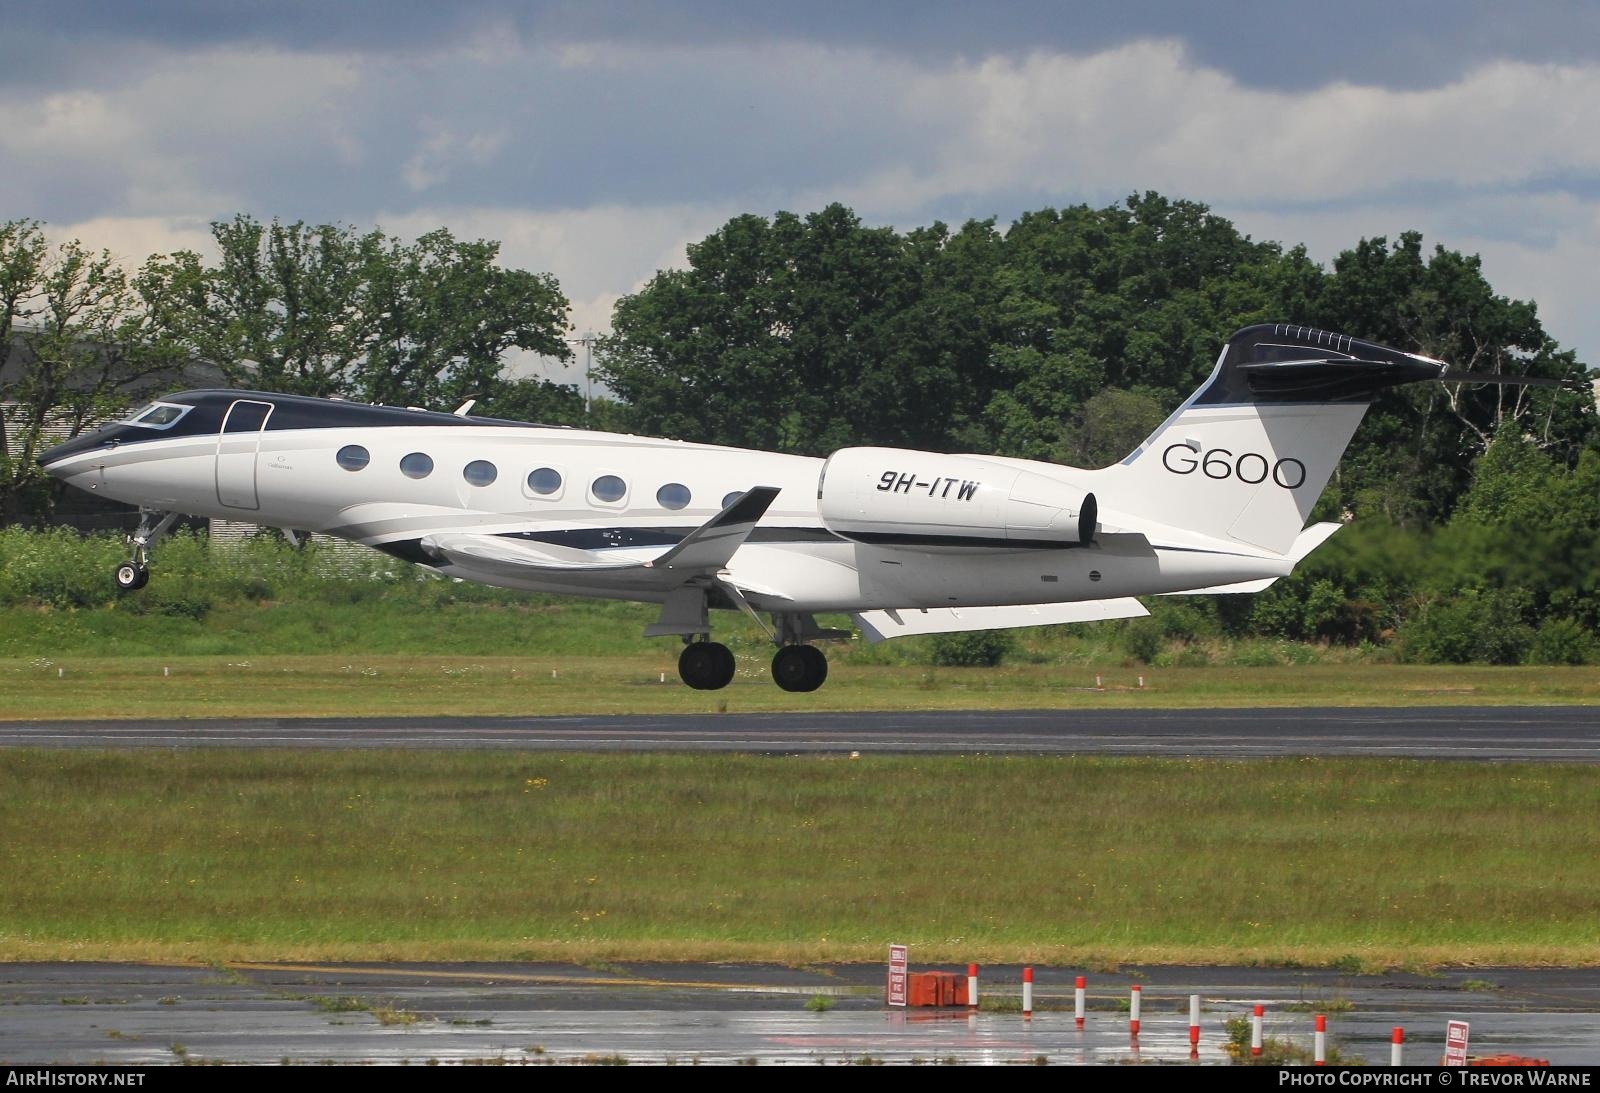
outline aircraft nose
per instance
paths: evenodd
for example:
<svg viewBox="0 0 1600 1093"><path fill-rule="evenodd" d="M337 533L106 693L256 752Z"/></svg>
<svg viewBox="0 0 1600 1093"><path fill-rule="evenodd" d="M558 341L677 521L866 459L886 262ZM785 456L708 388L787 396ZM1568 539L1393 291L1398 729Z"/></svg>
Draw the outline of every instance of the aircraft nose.
<svg viewBox="0 0 1600 1093"><path fill-rule="evenodd" d="M59 478L65 477L72 472L68 465L75 457L97 449L105 443L105 439L95 433L80 436L51 448L38 455L35 460L45 472Z"/></svg>

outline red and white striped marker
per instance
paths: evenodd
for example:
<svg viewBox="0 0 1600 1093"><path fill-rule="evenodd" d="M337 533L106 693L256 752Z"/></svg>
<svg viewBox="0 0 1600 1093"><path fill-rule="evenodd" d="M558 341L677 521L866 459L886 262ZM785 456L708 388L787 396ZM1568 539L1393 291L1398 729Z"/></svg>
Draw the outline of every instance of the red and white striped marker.
<svg viewBox="0 0 1600 1093"><path fill-rule="evenodd" d="M1022 973L1022 1012L1024 1019L1031 1019L1032 1014L1033 976L1033 969L1025 966Z"/></svg>
<svg viewBox="0 0 1600 1093"><path fill-rule="evenodd" d="M1396 1067L1402 1066L1404 1035L1403 1027L1393 1027L1391 1042L1391 1066Z"/></svg>
<svg viewBox="0 0 1600 1093"><path fill-rule="evenodd" d="M1322 1066L1326 1064L1326 1019L1324 1015L1318 1014L1315 1018L1314 1049L1314 1065Z"/></svg>
<svg viewBox="0 0 1600 1093"><path fill-rule="evenodd" d="M1200 994L1191 994L1190 999L1189 1040L1192 1051L1197 1049L1200 1037Z"/></svg>
<svg viewBox="0 0 1600 1093"><path fill-rule="evenodd" d="M1075 1027L1083 1030L1085 1023L1086 997L1086 977L1077 975L1075 982Z"/></svg>
<svg viewBox="0 0 1600 1093"><path fill-rule="evenodd" d="M1263 1055L1263 1025L1264 1005L1256 1004L1253 1009L1253 1013L1251 1021L1251 1056L1256 1057Z"/></svg>
<svg viewBox="0 0 1600 1093"><path fill-rule="evenodd" d="M1141 998L1141 988L1139 984L1133 984L1131 988L1130 1011L1130 1017L1129 1028L1131 1036L1135 1037L1139 1036L1140 1026Z"/></svg>
<svg viewBox="0 0 1600 1093"><path fill-rule="evenodd" d="M978 1007L978 965L970 962L967 967L967 1003L969 1007Z"/></svg>

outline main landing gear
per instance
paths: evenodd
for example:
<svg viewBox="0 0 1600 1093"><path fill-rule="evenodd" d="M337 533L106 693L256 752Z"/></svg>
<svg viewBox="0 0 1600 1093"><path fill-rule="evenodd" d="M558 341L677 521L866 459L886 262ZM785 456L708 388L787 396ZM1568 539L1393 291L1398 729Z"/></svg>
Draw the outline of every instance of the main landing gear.
<svg viewBox="0 0 1600 1093"><path fill-rule="evenodd" d="M810 692L820 687L827 677L828 667L826 658L822 651L814 646L798 644L780 647L772 660L771 673L774 682L782 689L792 692Z"/></svg>
<svg viewBox="0 0 1600 1093"><path fill-rule="evenodd" d="M711 640L708 613L708 588L703 584L687 583L665 599L659 620L645 629L646 636L680 636L684 643L678 662L679 675L687 686L699 690L718 690L730 684L737 670L734 656L727 646ZM827 679L828 667L824 653L808 643L819 640L849 638L850 631L820 628L811 614L800 612L773 612L770 628L734 588L719 585L716 593L744 612L765 630L778 649L772 660L771 677L780 688L792 692L814 692Z"/></svg>
<svg viewBox="0 0 1600 1093"><path fill-rule="evenodd" d="M737 670L734 655L726 645L707 640L686 643L679 657L678 670L683 682L692 688L702 690L716 690L727 687ZM828 672L827 659L820 649L809 645L795 644L780 647L772 660L771 677L781 689L792 692L809 692L818 689L826 679Z"/></svg>
<svg viewBox="0 0 1600 1093"><path fill-rule="evenodd" d="M167 532L178 517L180 513L141 509L141 521L136 531L126 538L132 549L133 558L117 567L114 577L119 589L130 592L143 588L149 581L149 548L163 535Z"/></svg>
<svg viewBox="0 0 1600 1093"><path fill-rule="evenodd" d="M708 640L687 642L680 654L678 665L680 677L691 688L702 690L716 690L727 686L735 674L736 666L734 655L726 645Z"/></svg>

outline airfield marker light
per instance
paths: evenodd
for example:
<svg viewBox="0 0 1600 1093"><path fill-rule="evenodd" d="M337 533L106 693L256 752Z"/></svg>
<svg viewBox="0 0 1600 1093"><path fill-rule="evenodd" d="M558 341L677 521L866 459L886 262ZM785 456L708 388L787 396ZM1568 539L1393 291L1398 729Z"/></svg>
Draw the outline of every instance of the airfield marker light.
<svg viewBox="0 0 1600 1093"><path fill-rule="evenodd" d="M1324 1015L1318 1014L1315 1018L1314 1049L1314 1065L1326 1065L1326 1019Z"/></svg>
<svg viewBox="0 0 1600 1093"><path fill-rule="evenodd" d="M665 672L660 672L660 678L659 682L664 684L666 680Z"/></svg>
<svg viewBox="0 0 1600 1093"><path fill-rule="evenodd" d="M1255 1004L1251 1021L1251 1057L1260 1057L1263 1052L1263 1026L1264 1004Z"/></svg>
<svg viewBox="0 0 1600 1093"><path fill-rule="evenodd" d="M1032 967L1024 967L1022 974L1022 1012L1024 1019L1032 1019L1033 971Z"/></svg>
<svg viewBox="0 0 1600 1093"><path fill-rule="evenodd" d="M1145 685L1145 681L1144 676L1140 675L1138 678L1138 687L1142 689Z"/></svg>
<svg viewBox="0 0 1600 1093"><path fill-rule="evenodd" d="M163 670L163 674L164 678L169 677L170 675L170 667L164 665Z"/></svg>
<svg viewBox="0 0 1600 1093"><path fill-rule="evenodd" d="M1141 986L1136 983L1131 986L1129 1033L1135 1038L1139 1035L1140 1029L1141 997Z"/></svg>
<svg viewBox="0 0 1600 1093"><path fill-rule="evenodd" d="M1402 1066L1404 1035L1403 1027L1393 1027L1391 1042L1391 1066L1396 1067Z"/></svg>
<svg viewBox="0 0 1600 1093"><path fill-rule="evenodd" d="M967 967L967 1003L969 1007L977 1007L979 1002L978 995L978 965L970 962ZM852 758L858 757L858 753L852 752Z"/></svg>
<svg viewBox="0 0 1600 1093"><path fill-rule="evenodd" d="M1103 689L1102 679L1101 675L1097 674L1095 678L1095 685L1096 689Z"/></svg>
<svg viewBox="0 0 1600 1093"><path fill-rule="evenodd" d="M1197 1050L1200 1036L1199 1024L1200 1020L1200 994L1191 994L1190 999L1189 1040L1191 1047L1191 1056Z"/></svg>
<svg viewBox="0 0 1600 1093"><path fill-rule="evenodd" d="M1075 978L1075 1027L1083 1030L1085 1023L1086 978L1080 975Z"/></svg>
<svg viewBox="0 0 1600 1093"><path fill-rule="evenodd" d="M64 668L58 668L58 678L64 678Z"/></svg>

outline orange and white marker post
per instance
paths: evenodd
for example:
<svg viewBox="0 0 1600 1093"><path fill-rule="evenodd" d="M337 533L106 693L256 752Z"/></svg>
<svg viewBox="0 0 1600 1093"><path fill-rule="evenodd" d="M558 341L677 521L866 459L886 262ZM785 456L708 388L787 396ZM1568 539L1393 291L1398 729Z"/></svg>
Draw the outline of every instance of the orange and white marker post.
<svg viewBox="0 0 1600 1093"><path fill-rule="evenodd" d="M1131 1036L1138 1037L1140 1030L1141 994L1141 988L1139 984L1133 984L1131 988L1129 1032Z"/></svg>
<svg viewBox="0 0 1600 1093"><path fill-rule="evenodd" d="M967 1005L971 1008L976 1008L978 1004L978 965L970 962L967 967Z"/></svg>
<svg viewBox="0 0 1600 1093"><path fill-rule="evenodd" d="M1251 1024L1251 1057L1260 1057L1263 1053L1263 1027L1264 1005L1256 1004L1253 1009Z"/></svg>
<svg viewBox="0 0 1600 1093"><path fill-rule="evenodd" d="M1404 1035L1403 1027L1394 1027L1392 1032L1391 1045L1391 1066L1396 1067L1402 1066Z"/></svg>
<svg viewBox="0 0 1600 1093"><path fill-rule="evenodd" d="M1022 1014L1025 1019L1031 1019L1033 1006L1033 968L1029 966L1023 968L1022 977Z"/></svg>
<svg viewBox="0 0 1600 1093"><path fill-rule="evenodd" d="M1314 1049L1314 1065L1322 1066L1326 1064L1326 1019L1324 1015L1319 1014L1315 1016Z"/></svg>
<svg viewBox="0 0 1600 1093"><path fill-rule="evenodd" d="M1190 999L1189 1040L1191 1047L1191 1055L1197 1050L1200 1037L1200 994L1191 994Z"/></svg>
<svg viewBox="0 0 1600 1093"><path fill-rule="evenodd" d="M1083 1030L1085 1023L1086 999L1086 978L1080 975L1075 978L1075 1027Z"/></svg>

